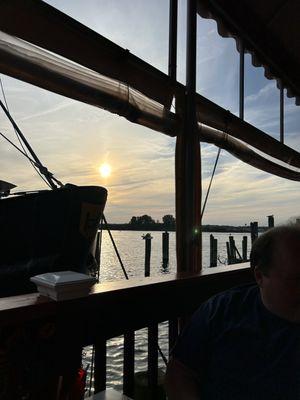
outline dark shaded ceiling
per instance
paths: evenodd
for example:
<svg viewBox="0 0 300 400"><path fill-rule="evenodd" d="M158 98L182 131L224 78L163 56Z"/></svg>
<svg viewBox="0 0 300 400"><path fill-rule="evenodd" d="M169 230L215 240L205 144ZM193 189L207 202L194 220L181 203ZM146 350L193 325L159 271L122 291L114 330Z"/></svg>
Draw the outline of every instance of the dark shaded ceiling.
<svg viewBox="0 0 300 400"><path fill-rule="evenodd" d="M296 104L300 105L300 0L198 0L198 13L205 18L212 18L216 20L218 27L219 34L223 36L229 36L234 37L237 41L237 47L240 48L240 39L243 40L246 51L251 53L253 65L258 66L264 66L265 70L265 76L270 79L276 78L279 86L282 84L287 90L289 97L296 96Z"/></svg>

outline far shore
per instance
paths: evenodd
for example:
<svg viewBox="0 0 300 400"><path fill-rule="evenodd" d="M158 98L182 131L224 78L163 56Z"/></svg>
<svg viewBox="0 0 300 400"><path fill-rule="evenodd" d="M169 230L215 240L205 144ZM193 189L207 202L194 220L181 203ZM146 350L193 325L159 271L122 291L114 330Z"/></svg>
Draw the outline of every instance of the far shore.
<svg viewBox="0 0 300 400"><path fill-rule="evenodd" d="M163 224L158 223L150 225L134 225L124 223L126 224L108 224L109 230L136 231L175 231L175 226L166 226ZM250 226L240 226L218 225L202 225L202 232L217 232L238 233L250 233ZM258 228L259 232L262 232L268 229L265 225ZM104 231L105 229L104 225L103 227Z"/></svg>

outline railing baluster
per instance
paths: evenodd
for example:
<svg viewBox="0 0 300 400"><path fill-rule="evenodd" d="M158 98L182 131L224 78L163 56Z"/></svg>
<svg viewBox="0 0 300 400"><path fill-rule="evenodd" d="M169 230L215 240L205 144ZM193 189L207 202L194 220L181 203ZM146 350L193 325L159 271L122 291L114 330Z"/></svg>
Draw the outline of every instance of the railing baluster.
<svg viewBox="0 0 300 400"><path fill-rule="evenodd" d="M124 352L123 375L123 393L129 397L133 397L134 393L134 366L135 358L134 360L135 342L135 331L129 331L124 334Z"/></svg>
<svg viewBox="0 0 300 400"><path fill-rule="evenodd" d="M95 393L97 393L106 389L106 340L101 338L100 338L96 341L95 346L95 364L94 369L95 367L94 376L94 385Z"/></svg>
<svg viewBox="0 0 300 400"><path fill-rule="evenodd" d="M158 324L153 324L148 327L148 383L150 394L150 399L156 399L157 397L158 370Z"/></svg>
<svg viewBox="0 0 300 400"><path fill-rule="evenodd" d="M169 347L169 357L176 342L178 335L178 319L171 319L173 320L169 320L168 329Z"/></svg>

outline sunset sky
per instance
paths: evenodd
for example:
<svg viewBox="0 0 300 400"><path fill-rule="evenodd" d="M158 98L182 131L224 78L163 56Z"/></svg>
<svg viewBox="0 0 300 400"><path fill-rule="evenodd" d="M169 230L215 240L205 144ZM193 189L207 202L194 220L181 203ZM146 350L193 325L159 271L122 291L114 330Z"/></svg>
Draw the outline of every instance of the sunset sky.
<svg viewBox="0 0 300 400"><path fill-rule="evenodd" d="M175 214L174 181L174 156L175 140L146 128L131 123L122 118L102 110L46 91L14 79L1 75L11 113L42 161L61 181L82 185L101 185L107 187L109 194L105 215L110 222L128 222L133 215L149 214L156 220L167 214ZM266 225L266 215L275 214L275 222L282 222L299 214L300 184L275 177L244 164L222 151L203 221L204 224L245 224L255 220ZM48 0L48 2L163 71L167 73L168 55L168 12L169 0ZM219 37L215 21L198 18L197 79L197 91L234 113L238 114L238 78L239 56L233 39ZM279 138L279 92L274 81L267 80L264 76L264 69L252 67L251 58L248 54L245 60L246 73L245 88L245 119L274 137ZM45 187L26 159L1 138L0 143L1 155L0 159L1 179L17 184L19 189L40 189ZM300 151L300 108L295 106L294 99L285 99L285 118L286 144ZM179 0L178 80L185 82L185 0ZM213 145L201 144L203 189L205 193L218 149ZM0 113L0 130L15 140L14 134L4 115ZM108 177L100 176L99 167L106 163L112 168Z"/></svg>

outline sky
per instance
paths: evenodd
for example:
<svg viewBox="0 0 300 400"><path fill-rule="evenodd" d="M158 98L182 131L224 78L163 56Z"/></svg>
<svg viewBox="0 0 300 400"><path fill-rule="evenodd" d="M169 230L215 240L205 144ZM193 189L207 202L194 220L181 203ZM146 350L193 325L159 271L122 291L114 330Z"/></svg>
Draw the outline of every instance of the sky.
<svg viewBox="0 0 300 400"><path fill-rule="evenodd" d="M175 186L174 159L175 139L129 122L106 111L49 92L1 74L6 97L11 113L41 160L59 180L80 185L98 185L107 187L109 195L105 213L109 222L127 222L134 216L148 214L158 221L166 214L175 214ZM264 226L267 221L266 215L274 214L276 223L281 223L300 214L299 207L300 187L299 183L278 178L246 165L222 150L203 220L203 224L222 224L243 225L255 220ZM59 9L163 71L167 73L168 57L168 0L79 0L47 0L49 4ZM218 35L215 21L197 17L197 92L238 115L238 86L239 56L233 38L223 38ZM263 68L252 67L251 58L248 53L245 58L245 119L274 137L279 139L279 92L274 81L265 79ZM31 167L27 160L8 144L0 138L0 179L15 183L20 190L44 189L45 185ZM294 105L294 100L285 97L285 143L296 150L300 150L299 124L300 120L300 108ZM178 51L178 81L185 83L185 0L179 0ZM205 195L218 149L213 145L201 143L203 196ZM4 115L0 113L0 130L16 142L14 134ZM111 165L111 175L104 179L99 173L99 167L104 163Z"/></svg>

